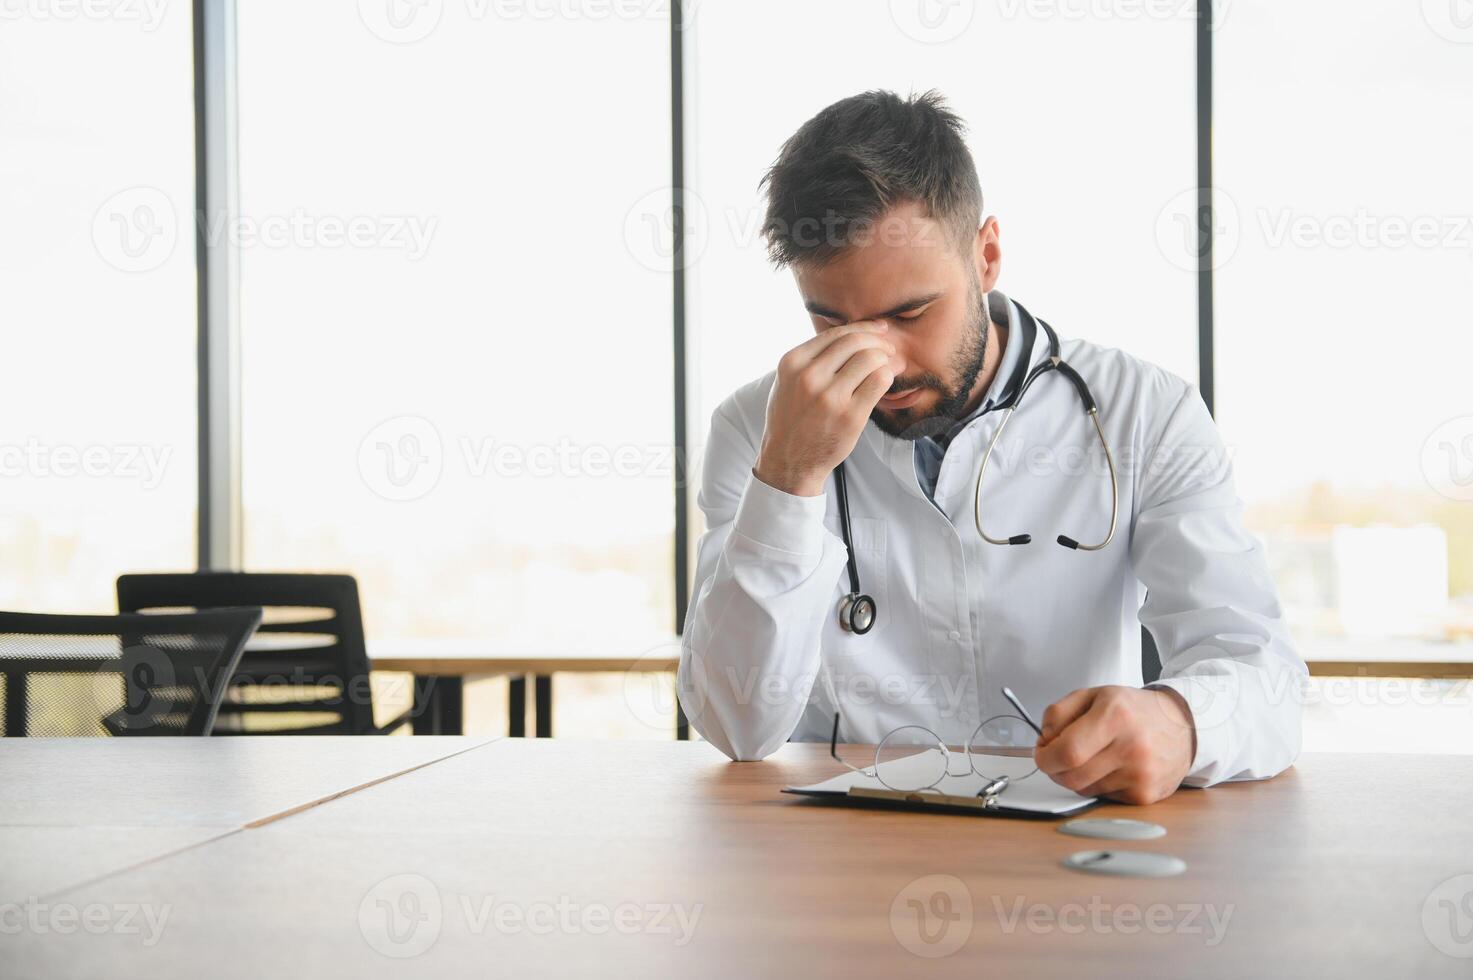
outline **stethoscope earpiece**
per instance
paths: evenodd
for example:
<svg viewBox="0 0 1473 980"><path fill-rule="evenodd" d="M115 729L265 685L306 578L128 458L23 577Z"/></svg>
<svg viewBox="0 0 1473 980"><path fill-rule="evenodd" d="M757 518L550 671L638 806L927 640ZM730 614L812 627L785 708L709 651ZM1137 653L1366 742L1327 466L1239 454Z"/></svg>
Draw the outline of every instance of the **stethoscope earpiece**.
<svg viewBox="0 0 1473 980"><path fill-rule="evenodd" d="M1057 334L1045 321L1039 323L1048 336L1049 357L1030 370L1004 408L1004 413L988 443L977 474L974 501L974 522L980 537L991 545L1025 545L1031 543L1031 535L1026 533L1012 535L1005 538L994 538L983 529L981 508L983 479L993 452L1006 426L1033 382L1045 373L1056 372L1070 381L1080 400L1085 415L1092 423L1108 467L1111 497L1110 523L1105 537L1099 543L1085 544L1070 536L1061 534L1056 537L1057 544L1069 550L1089 552L1102 550L1112 541L1116 531L1119 511L1119 487L1113 456L1101 424L1098 406L1082 376L1062 358ZM1015 304L1027 323L1033 324L1033 317L1019 304Z"/></svg>

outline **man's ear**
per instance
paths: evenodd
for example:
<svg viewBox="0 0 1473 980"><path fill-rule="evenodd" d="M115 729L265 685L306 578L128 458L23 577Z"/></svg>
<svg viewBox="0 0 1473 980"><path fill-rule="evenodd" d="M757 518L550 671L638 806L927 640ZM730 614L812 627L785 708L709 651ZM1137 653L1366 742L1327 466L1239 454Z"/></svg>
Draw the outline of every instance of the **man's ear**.
<svg viewBox="0 0 1473 980"><path fill-rule="evenodd" d="M995 216L989 216L979 229L973 243L973 260L977 279L983 292L991 292L1000 278L1001 268L1000 226Z"/></svg>

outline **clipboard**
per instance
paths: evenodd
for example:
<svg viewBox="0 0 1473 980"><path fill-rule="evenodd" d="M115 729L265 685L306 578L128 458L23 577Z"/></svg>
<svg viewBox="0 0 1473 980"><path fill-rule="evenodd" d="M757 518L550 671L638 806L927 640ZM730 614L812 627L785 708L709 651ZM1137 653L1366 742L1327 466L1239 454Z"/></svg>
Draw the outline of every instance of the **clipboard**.
<svg viewBox="0 0 1473 980"><path fill-rule="evenodd" d="M935 762L925 759L929 752L925 751L882 763L878 769L884 780L848 770L829 780L808 786L786 787L781 792L847 805L1026 819L1056 819L1075 816L1099 804L1099 798L1082 796L1057 784L1040 772L1028 774L1034 768L1031 758L1012 756L985 756L990 777L1008 776L1009 784L991 797L979 795L991 780L973 773L945 776L934 788L921 791L899 791L889 786L926 781L913 775L924 766L934 771Z"/></svg>

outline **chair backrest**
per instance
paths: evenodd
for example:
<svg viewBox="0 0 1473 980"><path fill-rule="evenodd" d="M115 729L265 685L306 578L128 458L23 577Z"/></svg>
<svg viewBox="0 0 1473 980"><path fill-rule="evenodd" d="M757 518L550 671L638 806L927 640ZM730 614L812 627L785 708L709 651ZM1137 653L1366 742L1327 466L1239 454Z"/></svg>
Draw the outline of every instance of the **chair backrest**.
<svg viewBox="0 0 1473 980"><path fill-rule="evenodd" d="M1157 645L1152 635L1146 627L1142 626L1141 630L1142 644L1142 666L1143 684L1153 683L1158 680L1162 672L1162 666Z"/></svg>
<svg viewBox="0 0 1473 980"><path fill-rule="evenodd" d="M265 619L244 652L220 712L219 734L257 732L264 734L367 734L374 728L369 668L356 580L347 574L199 572L123 575L116 580L119 610L129 612L250 605L263 607Z"/></svg>
<svg viewBox="0 0 1473 980"><path fill-rule="evenodd" d="M127 735L209 735L229 680L263 614L259 608L235 608L181 615L64 615L0 612L0 676L3 680L3 731L5 736Z"/></svg>

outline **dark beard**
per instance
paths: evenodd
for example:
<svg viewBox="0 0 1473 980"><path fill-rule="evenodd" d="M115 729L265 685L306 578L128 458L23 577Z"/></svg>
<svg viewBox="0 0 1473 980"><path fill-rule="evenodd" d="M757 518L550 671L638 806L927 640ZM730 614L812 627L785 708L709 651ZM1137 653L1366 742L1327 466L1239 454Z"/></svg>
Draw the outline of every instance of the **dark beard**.
<svg viewBox="0 0 1473 980"><path fill-rule="evenodd" d="M880 430L891 436L912 441L945 433L961 418L973 388L983 368L987 349L989 318L979 284L974 279L972 286L973 311L961 344L951 357L951 367L958 381L955 387L949 387L934 374L926 374L913 384L908 378L903 388L892 385L890 394L919 386L940 392L940 398L927 415L917 417L909 407L889 413L875 407L870 416Z"/></svg>

